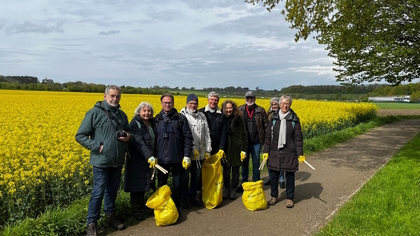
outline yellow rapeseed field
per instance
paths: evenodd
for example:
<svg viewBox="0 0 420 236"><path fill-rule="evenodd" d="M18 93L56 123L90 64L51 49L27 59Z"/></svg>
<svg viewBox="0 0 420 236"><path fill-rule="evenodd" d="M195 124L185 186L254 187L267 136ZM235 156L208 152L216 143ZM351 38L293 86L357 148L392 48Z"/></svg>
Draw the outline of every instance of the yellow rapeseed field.
<svg viewBox="0 0 420 236"><path fill-rule="evenodd" d="M75 141L75 134L86 112L93 107L95 102L103 99L103 94L60 92L16 91L0 90L0 102L1 110L0 123L2 128L0 132L0 204L0 212L8 212L0 217L0 225L45 211L45 206L66 204L89 193L91 188L91 168L89 164L89 151L85 149ZM377 107L372 104L294 100L291 108L297 113L301 120L304 137L310 137L340 129L353 125L361 120L369 118L376 113ZM140 102L146 101L152 104L156 115L161 109L160 95L139 95L123 94L120 104L130 121L134 114L134 110ZM186 96L175 96L175 106L179 111L185 106ZM268 110L270 103L270 99L257 99L256 103ZM199 109L207 104L207 98L199 97ZM233 99L239 105L244 104L244 99ZM221 98L219 105L226 99Z"/></svg>

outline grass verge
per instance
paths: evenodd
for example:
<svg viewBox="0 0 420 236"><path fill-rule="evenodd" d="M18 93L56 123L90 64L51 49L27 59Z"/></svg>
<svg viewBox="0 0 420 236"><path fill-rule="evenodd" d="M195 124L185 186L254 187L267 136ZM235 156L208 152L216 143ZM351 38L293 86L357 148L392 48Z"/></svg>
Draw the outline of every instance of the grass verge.
<svg viewBox="0 0 420 236"><path fill-rule="evenodd" d="M378 171L372 179L366 184L361 189L350 201L344 205L334 217L316 236L329 235L419 235L420 229L420 167L420 151L417 146L420 142L420 133L418 133L415 138L407 144L389 161L385 167Z"/></svg>

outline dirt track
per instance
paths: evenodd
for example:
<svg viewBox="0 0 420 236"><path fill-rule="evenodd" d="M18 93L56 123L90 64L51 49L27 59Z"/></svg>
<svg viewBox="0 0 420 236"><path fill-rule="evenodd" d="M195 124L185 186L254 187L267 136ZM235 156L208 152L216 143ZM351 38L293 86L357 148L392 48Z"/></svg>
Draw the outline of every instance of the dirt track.
<svg viewBox="0 0 420 236"><path fill-rule="evenodd" d="M300 170L296 175L296 190L295 207L291 209L285 208L285 191L280 191L279 199L280 202L266 210L253 212L248 211L244 208L241 198L233 201L229 200L224 200L221 206L211 211L204 208L193 208L189 210L183 210L184 220L176 225L164 227L157 227L153 218L147 219L122 231L114 232L108 235L157 235L161 236L170 235L296 235L311 235L316 232L326 224L343 204L347 202L352 196L356 192L405 144L413 138L420 129L420 120L406 120L376 128L367 133L321 152L306 156L307 161L315 167L315 171L304 164L300 164ZM270 189L265 186L266 199L270 199Z"/></svg>

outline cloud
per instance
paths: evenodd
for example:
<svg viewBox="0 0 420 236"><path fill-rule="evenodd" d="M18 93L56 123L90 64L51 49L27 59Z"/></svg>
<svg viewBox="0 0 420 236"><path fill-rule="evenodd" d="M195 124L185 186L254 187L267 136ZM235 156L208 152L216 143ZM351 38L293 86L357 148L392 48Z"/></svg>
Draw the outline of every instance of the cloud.
<svg viewBox="0 0 420 236"><path fill-rule="evenodd" d="M52 20L47 22L45 21L41 22L37 22L25 21L21 23L16 23L10 24L4 27L5 31L9 34L13 34L32 33L40 33L44 34L53 33L64 33L64 31L62 28L62 22L54 20Z"/></svg>
<svg viewBox="0 0 420 236"><path fill-rule="evenodd" d="M97 34L99 35L109 35L118 34L119 32L119 30L111 30L107 31L102 31Z"/></svg>

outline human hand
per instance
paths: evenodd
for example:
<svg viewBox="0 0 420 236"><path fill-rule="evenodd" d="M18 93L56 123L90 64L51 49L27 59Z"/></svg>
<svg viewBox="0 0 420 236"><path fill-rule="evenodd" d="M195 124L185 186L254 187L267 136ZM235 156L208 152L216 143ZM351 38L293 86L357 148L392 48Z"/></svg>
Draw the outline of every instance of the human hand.
<svg viewBox="0 0 420 236"><path fill-rule="evenodd" d="M263 153L263 160L268 160L269 156L269 154L267 153Z"/></svg>
<svg viewBox="0 0 420 236"><path fill-rule="evenodd" d="M226 154L225 154L224 150L220 149L218 153L218 157L221 158L226 158Z"/></svg>
<svg viewBox="0 0 420 236"><path fill-rule="evenodd" d="M305 160L306 159L305 156L302 155L301 157L300 155L298 159L300 163L303 163Z"/></svg>
<svg viewBox="0 0 420 236"><path fill-rule="evenodd" d="M122 132L126 134L125 136L118 137L117 139L123 142L127 142L130 138L131 137L130 133L127 132L123 130Z"/></svg>
<svg viewBox="0 0 420 236"><path fill-rule="evenodd" d="M209 152L205 152L205 157L204 155L205 159L205 160L209 160L211 157L211 153Z"/></svg>
<svg viewBox="0 0 420 236"><path fill-rule="evenodd" d="M242 151L241 150L240 157L240 158L243 163L244 160L247 156L246 152Z"/></svg>
<svg viewBox="0 0 420 236"><path fill-rule="evenodd" d="M150 163L149 168L155 168L155 166L157 163L157 159L155 159L152 155L148 160L149 165Z"/></svg>
<svg viewBox="0 0 420 236"><path fill-rule="evenodd" d="M183 168L186 170L188 169L191 164L191 158L187 157L184 157L182 163Z"/></svg>
<svg viewBox="0 0 420 236"><path fill-rule="evenodd" d="M199 153L197 149L194 149L194 153L193 154L194 160L199 160Z"/></svg>

